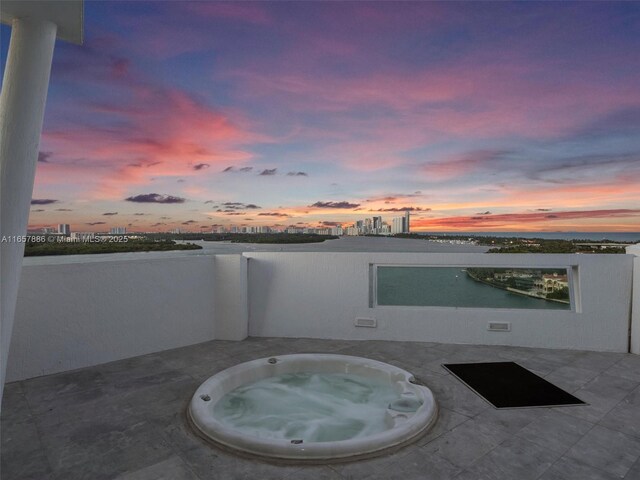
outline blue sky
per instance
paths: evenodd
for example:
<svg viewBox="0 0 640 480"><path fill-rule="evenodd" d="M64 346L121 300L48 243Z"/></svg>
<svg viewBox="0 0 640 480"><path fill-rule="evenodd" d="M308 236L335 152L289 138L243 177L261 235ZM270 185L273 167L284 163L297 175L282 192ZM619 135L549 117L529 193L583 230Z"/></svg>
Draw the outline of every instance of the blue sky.
<svg viewBox="0 0 640 480"><path fill-rule="evenodd" d="M413 209L413 230L640 230L640 5L636 3L559 3L259 2L91 2L85 2L85 45L77 46L57 42L30 221L31 227L70 222L75 230L104 230L111 226L126 226L133 230L209 229L214 225L322 225L324 221L348 224L365 216L380 215L389 219L402 209ZM3 69L11 28L3 26L1 52Z"/></svg>

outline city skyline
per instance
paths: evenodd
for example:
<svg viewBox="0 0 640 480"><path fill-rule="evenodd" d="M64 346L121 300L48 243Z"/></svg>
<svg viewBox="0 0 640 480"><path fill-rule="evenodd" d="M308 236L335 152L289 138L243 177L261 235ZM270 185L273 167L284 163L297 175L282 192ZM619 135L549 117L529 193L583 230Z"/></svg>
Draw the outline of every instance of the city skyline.
<svg viewBox="0 0 640 480"><path fill-rule="evenodd" d="M310 227L306 225L264 225L230 224L226 226L220 225L214 226L207 230L197 230L201 233L314 233L330 235L391 235L399 233L410 233L410 212L406 210L401 217L385 218L377 216L345 223L331 222L325 222L315 227ZM53 233L66 236L96 234L111 234L121 235L137 233L195 233L188 227L183 228L178 227L165 231L156 231L151 232L145 230L129 231L128 227L107 225L101 225L100 229L81 230L72 232L70 224L57 224L30 228L29 233L36 235L40 233L47 234Z"/></svg>
<svg viewBox="0 0 640 480"><path fill-rule="evenodd" d="M631 3L563 4L527 3L323 3L89 2L85 3L86 43L82 46L59 43L56 47L30 218L30 229L69 223L73 231L104 231L117 226L133 231L203 230L233 225L319 228L379 216L390 219L411 211L411 231L640 231L640 44L640 5ZM9 42L10 27L1 26L3 70Z"/></svg>

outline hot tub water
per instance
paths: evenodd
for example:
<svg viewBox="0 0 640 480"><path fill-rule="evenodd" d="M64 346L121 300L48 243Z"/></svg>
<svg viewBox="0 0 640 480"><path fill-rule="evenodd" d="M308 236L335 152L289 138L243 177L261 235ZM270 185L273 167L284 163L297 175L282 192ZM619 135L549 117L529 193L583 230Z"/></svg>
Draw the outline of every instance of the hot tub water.
<svg viewBox="0 0 640 480"><path fill-rule="evenodd" d="M291 373L271 377L240 387L227 394L214 405L213 413L222 423L246 434L258 437L311 442L327 442L364 437L390 428L386 413L388 406L401 397L388 381L351 374L333 373Z"/></svg>
<svg viewBox="0 0 640 480"><path fill-rule="evenodd" d="M433 425L437 418L437 404L429 388L416 382L411 373L392 365L366 358L335 354L295 354L254 360L237 365L217 373L201 384L192 397L188 410L188 420L199 435L215 444L260 457L306 463L341 461L370 457L404 445L417 439Z"/></svg>

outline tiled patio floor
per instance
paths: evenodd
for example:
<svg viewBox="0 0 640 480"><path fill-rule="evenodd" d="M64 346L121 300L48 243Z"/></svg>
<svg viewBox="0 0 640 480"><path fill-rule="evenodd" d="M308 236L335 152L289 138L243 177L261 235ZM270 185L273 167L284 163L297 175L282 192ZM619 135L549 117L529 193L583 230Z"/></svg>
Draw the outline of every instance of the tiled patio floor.
<svg viewBox="0 0 640 480"><path fill-rule="evenodd" d="M6 385L2 409L2 479L117 480L274 479L376 479L543 480L640 479L640 356L621 354L521 348L373 341L346 341L310 339L254 338L240 342L216 341ZM414 444L392 454L365 461L325 466L280 466L241 458L205 445L183 425L182 413L195 388L207 377L220 370L250 359L298 352L334 352L374 358L401 366L421 379L434 391L442 413L434 429ZM506 360L516 361L590 403L590 406L498 411L488 405L439 366L447 362Z"/></svg>

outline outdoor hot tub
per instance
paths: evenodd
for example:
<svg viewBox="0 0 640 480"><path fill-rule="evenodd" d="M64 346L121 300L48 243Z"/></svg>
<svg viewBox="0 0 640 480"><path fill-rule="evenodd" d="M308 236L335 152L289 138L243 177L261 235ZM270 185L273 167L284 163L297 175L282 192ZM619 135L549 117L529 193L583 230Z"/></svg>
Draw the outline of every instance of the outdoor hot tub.
<svg viewBox="0 0 640 480"><path fill-rule="evenodd" d="M416 383L411 373L394 366L366 358L329 354L296 354L254 360L231 367L207 379L196 391L190 403L188 415L193 426L202 436L216 444L256 456L295 461L342 461L375 455L412 442L429 430L437 418L437 405L430 389Z"/></svg>

